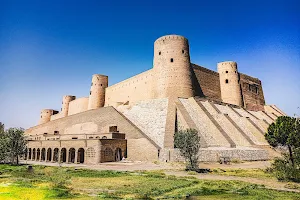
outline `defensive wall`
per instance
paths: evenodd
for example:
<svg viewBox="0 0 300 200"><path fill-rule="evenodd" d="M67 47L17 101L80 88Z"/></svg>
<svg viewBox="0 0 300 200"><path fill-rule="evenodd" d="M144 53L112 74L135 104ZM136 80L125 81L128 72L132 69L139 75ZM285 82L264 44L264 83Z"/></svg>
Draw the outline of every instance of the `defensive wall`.
<svg viewBox="0 0 300 200"><path fill-rule="evenodd" d="M250 110L264 110L265 103L261 81L258 79L238 72L238 67L236 62L231 61L221 62L217 64L218 68L218 72L213 71L190 62L189 43L187 39L181 36L175 35L169 35L158 38L154 44L153 68L149 70L108 87L108 76L97 74L93 75L91 83L90 93L89 97L76 98L75 96L67 95L63 97L62 108L60 113L50 109L41 112L40 124L53 120L79 113L87 110L100 108L104 106L116 106L125 104L130 105L142 100L179 97L188 98L194 96L204 97L218 101L240 106Z"/></svg>

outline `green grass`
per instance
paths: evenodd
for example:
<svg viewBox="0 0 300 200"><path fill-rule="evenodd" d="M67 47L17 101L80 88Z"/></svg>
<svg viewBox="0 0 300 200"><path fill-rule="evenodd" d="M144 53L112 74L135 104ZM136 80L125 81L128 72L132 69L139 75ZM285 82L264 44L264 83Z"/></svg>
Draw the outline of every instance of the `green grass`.
<svg viewBox="0 0 300 200"><path fill-rule="evenodd" d="M192 177L183 177L167 176L161 171L139 171L133 172L101 171L81 169L52 167L38 166L34 166L34 173L27 172L27 166L20 166L0 165L0 200L17 200L68 199L76 199L80 200L97 199L158 199L183 199L188 196L192 196L196 199L282 199L289 199L294 200L299 199L299 193L285 192L281 192L267 189L262 186L238 181L219 181L199 180ZM248 172L242 170L237 172L228 171L229 174L234 173L246 175ZM262 173L257 171L256 174Z"/></svg>
<svg viewBox="0 0 300 200"><path fill-rule="evenodd" d="M212 170L212 174L224 175L229 176L250 177L253 178L267 179L276 180L276 179L273 174L262 169L223 169L217 168L219 169L214 169Z"/></svg>

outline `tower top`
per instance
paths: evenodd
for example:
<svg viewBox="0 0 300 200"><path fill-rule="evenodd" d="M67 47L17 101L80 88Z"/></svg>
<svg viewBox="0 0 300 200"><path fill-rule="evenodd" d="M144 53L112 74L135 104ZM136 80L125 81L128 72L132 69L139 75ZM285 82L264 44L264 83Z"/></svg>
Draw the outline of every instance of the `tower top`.
<svg viewBox="0 0 300 200"><path fill-rule="evenodd" d="M159 38L154 42L157 43L163 43L164 41L171 40L183 40L188 41L185 37L178 35L167 35L163 36Z"/></svg>

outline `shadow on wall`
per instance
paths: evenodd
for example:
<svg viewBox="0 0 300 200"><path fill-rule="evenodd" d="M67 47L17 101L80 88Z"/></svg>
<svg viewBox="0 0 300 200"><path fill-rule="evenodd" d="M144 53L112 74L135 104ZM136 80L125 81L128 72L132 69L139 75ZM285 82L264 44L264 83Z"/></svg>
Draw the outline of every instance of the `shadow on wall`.
<svg viewBox="0 0 300 200"><path fill-rule="evenodd" d="M194 96L205 97L205 96L201 87L199 83L199 81L196 76L192 66L191 67L192 83L194 90Z"/></svg>

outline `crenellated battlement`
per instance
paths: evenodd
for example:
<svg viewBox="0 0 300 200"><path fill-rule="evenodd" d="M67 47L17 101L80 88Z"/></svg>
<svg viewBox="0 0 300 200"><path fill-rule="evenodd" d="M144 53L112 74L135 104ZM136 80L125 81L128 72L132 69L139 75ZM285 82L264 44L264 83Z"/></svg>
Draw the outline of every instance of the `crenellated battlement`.
<svg viewBox="0 0 300 200"><path fill-rule="evenodd" d="M189 40L184 37L179 35L165 35L167 36L163 36L159 38L155 41L155 44L160 43L164 43L165 41L172 40L183 40L187 42Z"/></svg>
<svg viewBox="0 0 300 200"><path fill-rule="evenodd" d="M237 63L233 61L223 61L225 62L220 62L216 65L218 65L218 68L224 67L228 67L229 66L233 68L237 68Z"/></svg>

